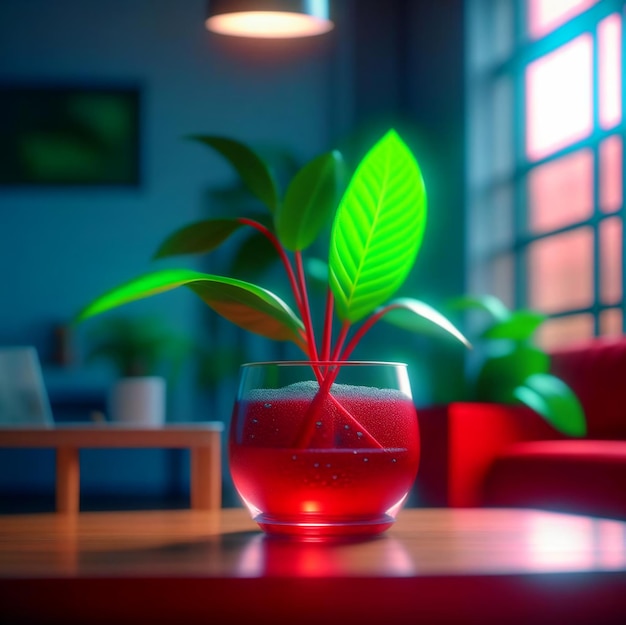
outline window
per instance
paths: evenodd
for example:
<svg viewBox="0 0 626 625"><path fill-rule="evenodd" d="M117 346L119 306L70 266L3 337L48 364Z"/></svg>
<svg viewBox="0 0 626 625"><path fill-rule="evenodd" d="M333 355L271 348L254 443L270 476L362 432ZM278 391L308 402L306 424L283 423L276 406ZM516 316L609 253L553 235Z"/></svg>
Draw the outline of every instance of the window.
<svg viewBox="0 0 626 625"><path fill-rule="evenodd" d="M626 0L469 0L467 49L468 121L468 276L468 291L477 294L495 294L513 308L532 307L551 316L539 335L540 342L548 349L598 335L624 333L624 248L623 231L624 129L623 96L623 28Z"/></svg>

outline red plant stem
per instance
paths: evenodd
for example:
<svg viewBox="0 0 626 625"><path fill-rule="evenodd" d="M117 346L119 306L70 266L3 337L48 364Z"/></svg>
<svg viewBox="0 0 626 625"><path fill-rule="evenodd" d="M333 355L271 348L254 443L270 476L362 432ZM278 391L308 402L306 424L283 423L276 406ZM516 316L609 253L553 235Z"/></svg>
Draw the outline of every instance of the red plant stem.
<svg viewBox="0 0 626 625"><path fill-rule="evenodd" d="M305 417L305 423L294 443L295 448L300 449L305 449L309 447L316 429L317 416L322 409L325 401L327 397L334 403L336 407L347 420L350 424L363 434L363 439L367 441L376 448L382 449L383 445L341 404L338 399L331 394L330 389L339 371L340 367L338 366L329 372L320 384L320 389L316 394L309 407L308 413Z"/></svg>
<svg viewBox="0 0 626 625"><path fill-rule="evenodd" d="M295 442L295 448L308 448L314 435L319 413L327 396L352 426L362 432L364 439L376 448L382 449L383 445L334 397L330 391L331 387L339 372L341 366L337 365L334 369L329 370L321 381L316 370L320 388L310 406L308 413L305 417L305 423ZM342 326L337 341L332 360L337 361L336 355L340 352L350 328L350 322L345 321ZM313 365L314 371L318 368Z"/></svg>
<svg viewBox="0 0 626 625"><path fill-rule="evenodd" d="M378 448L383 447L370 432L354 418L330 392L331 386L338 372L339 367L324 377L316 364L319 360L315 343L310 308L307 292L301 253L295 252L296 265L300 284L296 278L290 261L284 249L274 234L267 228L257 221L246 218L237 218L240 223L251 226L268 238L277 251L285 268L296 303L304 321L308 351L308 355L312 361L312 367L321 387L311 405L310 415L306 422L306 427L302 430L295 443L296 447L303 448L307 447L315 430L315 418L327 396L348 420L363 433L364 438ZM334 301L329 290L325 322L324 353L330 350L330 325L332 321L332 312ZM350 327L350 322L344 322L333 355L335 361L340 352Z"/></svg>
<svg viewBox="0 0 626 625"><path fill-rule="evenodd" d="M337 339L336 345L331 358L334 361L338 361L344 343L348 333L351 325L349 321L344 321L341 328L339 335Z"/></svg>
<svg viewBox="0 0 626 625"><path fill-rule="evenodd" d="M328 360L330 357L331 348L332 328L333 319L334 297L331 289L328 288L327 293L324 326L322 349L322 360Z"/></svg>
<svg viewBox="0 0 626 625"><path fill-rule="evenodd" d="M343 360L347 360L355 348L363 337L380 318L389 311L397 307L400 307L392 304L381 309L367 319L355 333L344 350L341 353L338 359Z"/></svg>
<svg viewBox="0 0 626 625"><path fill-rule="evenodd" d="M302 255L300 251L295 251L295 257L297 274L299 281L300 291L302 298L302 308L301 313L307 334L309 346L309 351L311 359L315 361L319 360L312 322L311 313L307 292L304 270L302 259Z"/></svg>
<svg viewBox="0 0 626 625"><path fill-rule="evenodd" d="M274 234L262 224L254 220L246 218L237 218L240 223L251 226L268 238L277 251L286 270L290 285L298 308L302 315L303 303L302 295L299 289L297 281L290 261L284 249Z"/></svg>

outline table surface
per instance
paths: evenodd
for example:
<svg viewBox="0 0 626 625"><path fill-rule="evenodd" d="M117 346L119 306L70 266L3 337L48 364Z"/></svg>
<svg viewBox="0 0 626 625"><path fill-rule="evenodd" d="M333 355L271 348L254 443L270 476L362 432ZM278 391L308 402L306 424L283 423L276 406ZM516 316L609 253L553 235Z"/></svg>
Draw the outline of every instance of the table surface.
<svg viewBox="0 0 626 625"><path fill-rule="evenodd" d="M58 424L52 427L38 426L24 427L0 426L0 447L60 447L64 446L89 447L188 447L204 445L224 429L224 423L217 421L188 423L174 423L161 426L142 426L134 424L117 423L69 424Z"/></svg>
<svg viewBox="0 0 626 625"><path fill-rule="evenodd" d="M264 536L243 508L213 512L191 510L83 513L74 517L53 514L0 516L0 611L13 617L9 622L136 622L158 616L160 622L200 623L219 614L219 622L320 623L332 616L356 623L393 622L462 623L556 623L626 623L626 522L529 510L485 509L403 509L395 525L383 535L366 541L310 542Z"/></svg>

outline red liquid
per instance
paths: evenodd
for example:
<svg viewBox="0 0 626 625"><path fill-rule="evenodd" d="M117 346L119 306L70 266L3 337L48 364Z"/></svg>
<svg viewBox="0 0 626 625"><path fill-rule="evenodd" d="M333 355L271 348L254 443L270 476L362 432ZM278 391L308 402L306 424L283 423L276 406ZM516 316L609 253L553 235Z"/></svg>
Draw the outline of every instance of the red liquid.
<svg viewBox="0 0 626 625"><path fill-rule="evenodd" d="M304 534L293 526L299 524L317 528L330 524L362 525L370 533L384 530L394 521L386 512L401 502L411 487L416 476L419 458L419 440L416 414L413 402L397 391L384 391L384 396L333 393L342 408L327 399L317 414L310 414L311 397L268 395L269 391L264 391L264 399L244 401L235 406L229 446L231 472L238 491L249 507L262 513L259 523L266 529ZM296 447L294 442L303 440L303 431L308 439L306 448ZM352 420L343 409L357 420Z"/></svg>

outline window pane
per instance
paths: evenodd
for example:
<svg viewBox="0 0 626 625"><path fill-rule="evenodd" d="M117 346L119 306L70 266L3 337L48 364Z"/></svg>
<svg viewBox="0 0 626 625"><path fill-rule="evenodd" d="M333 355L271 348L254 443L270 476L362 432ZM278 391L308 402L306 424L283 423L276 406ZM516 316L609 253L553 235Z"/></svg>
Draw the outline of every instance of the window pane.
<svg viewBox="0 0 626 625"><path fill-rule="evenodd" d="M507 58L511 54L515 40L514 2L495 2L493 8L492 22L493 54L494 60L501 61Z"/></svg>
<svg viewBox="0 0 626 625"><path fill-rule="evenodd" d="M601 222L600 227L600 291L602 303L613 304L620 302L622 295L622 242L623 238L621 217L612 217Z"/></svg>
<svg viewBox="0 0 626 625"><path fill-rule="evenodd" d="M514 167L513 130L514 126L512 114L514 109L513 100L513 86L510 78L503 78L493 84L493 115L489 122L492 134L492 171L494 176L505 176L511 173Z"/></svg>
<svg viewBox="0 0 626 625"><path fill-rule="evenodd" d="M529 226L531 232L538 233L556 229L589 218L593 211L593 154L591 150L583 150L535 168L531 171L528 178Z"/></svg>
<svg viewBox="0 0 626 625"><path fill-rule="evenodd" d="M471 236L470 246L472 250L487 256L495 252L500 251L505 247L511 247L513 243L513 190L511 185L499 185L485 197L481 203L477 203L475 207L474 218L470 232Z"/></svg>
<svg viewBox="0 0 626 625"><path fill-rule="evenodd" d="M592 37L586 33L553 52L529 64L526 70L526 148L528 159L539 159L549 154L589 135L593 126L592 67Z"/></svg>
<svg viewBox="0 0 626 625"><path fill-rule="evenodd" d="M528 278L529 300L532 307L548 313L588 307L593 303L593 230L589 227L584 227L562 234L539 240L531 244L528 251Z"/></svg>
<svg viewBox="0 0 626 625"><path fill-rule="evenodd" d="M594 335L594 323L593 316L589 314L577 315L554 319L547 320L539 329L537 337L540 345L548 351L590 338Z"/></svg>
<svg viewBox="0 0 626 625"><path fill-rule="evenodd" d="M492 260L492 289L487 292L497 296L507 307L514 308L514 268L513 255L509 254L503 254Z"/></svg>
<svg viewBox="0 0 626 625"><path fill-rule="evenodd" d="M599 150L600 164L600 207L603 212L613 212L621 208L623 200L623 182L622 178L623 146L621 135L614 135L601 142Z"/></svg>
<svg viewBox="0 0 626 625"><path fill-rule="evenodd" d="M469 292L477 294L486 294L493 295L502 300L504 304L510 308L514 308L514 280L513 273L514 269L513 256L510 254L503 254L491 259L480 262L475 262L468 277Z"/></svg>
<svg viewBox="0 0 626 625"><path fill-rule="evenodd" d="M559 26L596 3L599 0L528 0L527 7L529 35L534 38L541 37Z"/></svg>
<svg viewBox="0 0 626 625"><path fill-rule="evenodd" d="M613 14L600 22L598 27L599 61L599 87L600 91L599 106L599 113L600 125L604 128L610 128L618 124L621 120L621 19L619 14Z"/></svg>
<svg viewBox="0 0 626 625"><path fill-rule="evenodd" d="M600 315L600 334L610 336L618 336L622 334L623 330L623 317L621 309L613 308L602 312Z"/></svg>

